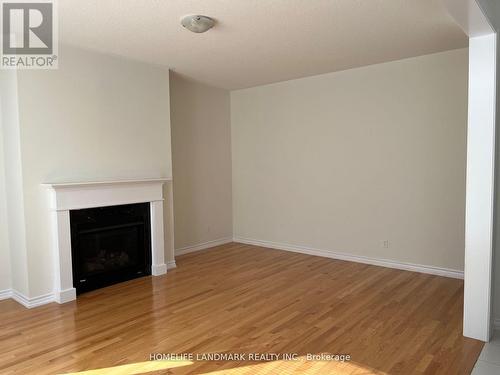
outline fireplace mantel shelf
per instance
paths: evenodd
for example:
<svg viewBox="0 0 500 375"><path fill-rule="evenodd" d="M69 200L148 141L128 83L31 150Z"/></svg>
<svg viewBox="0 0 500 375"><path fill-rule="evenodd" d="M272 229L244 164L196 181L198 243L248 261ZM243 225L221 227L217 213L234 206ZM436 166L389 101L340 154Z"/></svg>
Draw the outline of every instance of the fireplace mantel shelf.
<svg viewBox="0 0 500 375"><path fill-rule="evenodd" d="M72 188L85 187L99 186L110 185L130 184L143 183L163 183L168 182L173 179L169 177L170 178L155 178L141 179L119 180L91 181L75 182L67 182L47 183L43 183L42 186L54 188L55 189L59 188L63 188L74 187Z"/></svg>

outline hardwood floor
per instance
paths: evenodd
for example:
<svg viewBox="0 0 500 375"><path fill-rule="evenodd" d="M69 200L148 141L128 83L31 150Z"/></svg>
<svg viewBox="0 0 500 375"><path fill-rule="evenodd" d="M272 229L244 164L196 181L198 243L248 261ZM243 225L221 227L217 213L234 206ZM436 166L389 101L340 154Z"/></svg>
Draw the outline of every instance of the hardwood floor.
<svg viewBox="0 0 500 375"><path fill-rule="evenodd" d="M457 280L232 243L209 250L177 257L178 268L161 277L138 279L79 296L78 301L63 305L51 304L30 311L10 300L0 302L0 374L58 374L105 368L109 369L88 374L128 374L147 373L190 374L215 373L230 374L287 373L342 374L469 374L482 348L482 343L462 337L463 281ZM297 353L301 360L237 361L149 361L151 353ZM336 353L351 355L351 361L306 361L307 354Z"/></svg>

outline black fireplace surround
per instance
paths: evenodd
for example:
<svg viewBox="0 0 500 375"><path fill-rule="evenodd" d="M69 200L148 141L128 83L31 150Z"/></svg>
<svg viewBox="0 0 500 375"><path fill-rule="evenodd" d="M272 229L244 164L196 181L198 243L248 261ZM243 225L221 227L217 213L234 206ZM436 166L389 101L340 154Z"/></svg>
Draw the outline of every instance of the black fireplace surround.
<svg viewBox="0 0 500 375"><path fill-rule="evenodd" d="M77 294L89 291L120 282L151 274L151 240L150 207L148 203L133 204L76 210L70 211L73 282Z"/></svg>

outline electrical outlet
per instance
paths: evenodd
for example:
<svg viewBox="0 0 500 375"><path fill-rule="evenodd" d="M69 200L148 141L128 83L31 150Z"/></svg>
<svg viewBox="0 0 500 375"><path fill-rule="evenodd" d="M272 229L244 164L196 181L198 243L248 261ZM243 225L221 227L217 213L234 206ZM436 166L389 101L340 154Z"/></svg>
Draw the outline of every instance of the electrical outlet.
<svg viewBox="0 0 500 375"><path fill-rule="evenodd" d="M381 241L381 247L384 248L389 248L389 240L385 240Z"/></svg>

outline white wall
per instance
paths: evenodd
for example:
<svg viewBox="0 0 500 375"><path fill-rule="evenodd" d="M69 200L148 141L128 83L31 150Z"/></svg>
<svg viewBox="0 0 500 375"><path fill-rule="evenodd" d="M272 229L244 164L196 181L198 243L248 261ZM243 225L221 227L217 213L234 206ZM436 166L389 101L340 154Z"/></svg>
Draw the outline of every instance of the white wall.
<svg viewBox="0 0 500 375"><path fill-rule="evenodd" d="M232 238L232 198L231 173L230 97L228 91L193 82L176 74L171 74L170 88L171 102L172 144L175 227L175 248L180 250L209 242Z"/></svg>
<svg viewBox="0 0 500 375"><path fill-rule="evenodd" d="M3 121L1 120L3 116L0 116L0 292L8 290L11 288L10 259L10 250L8 237L7 204L5 186L4 152L3 149L3 132L1 124ZM2 110L0 106L0 113Z"/></svg>
<svg viewBox="0 0 500 375"><path fill-rule="evenodd" d="M152 177L171 177L169 82L168 70L129 60L63 46L60 50L59 70L19 71L18 77L20 141L24 206L25 210L26 241L28 252L29 298L52 292L53 259L50 240L49 213L46 189L39 184L46 182L76 181Z"/></svg>
<svg viewBox="0 0 500 375"><path fill-rule="evenodd" d="M458 270L464 267L464 232L468 49L462 49L232 92L231 105L233 168L233 201L234 233L236 237L304 247ZM382 240L389 240L389 249L380 245Z"/></svg>
<svg viewBox="0 0 500 375"><path fill-rule="evenodd" d="M3 213L8 224L3 229L7 231L8 242L6 242L4 233L4 246L8 244L10 255L10 283L12 288L25 295L29 294L29 287L27 263L27 256L24 203L22 176L20 137L20 131L18 113L17 76L15 71L5 71L0 71L0 93L1 125L3 141L3 154L5 182L4 188L6 205L6 209Z"/></svg>

